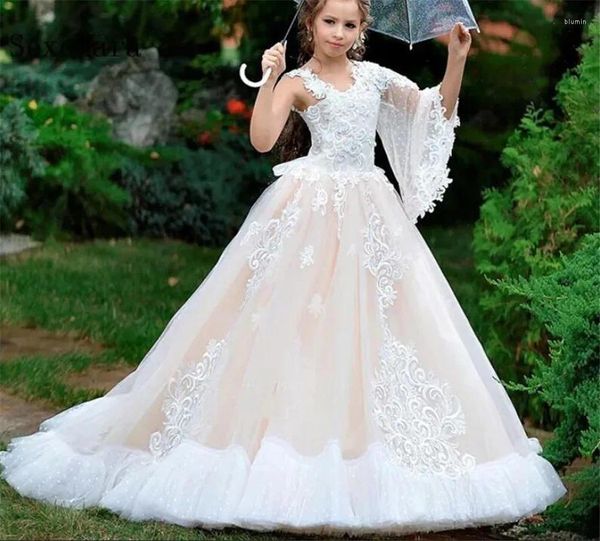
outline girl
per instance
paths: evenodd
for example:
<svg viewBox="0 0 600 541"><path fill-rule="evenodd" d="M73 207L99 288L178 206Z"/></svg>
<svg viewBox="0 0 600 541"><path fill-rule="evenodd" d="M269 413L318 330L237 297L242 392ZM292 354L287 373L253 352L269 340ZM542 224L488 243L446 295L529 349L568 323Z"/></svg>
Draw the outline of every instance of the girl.
<svg viewBox="0 0 600 541"><path fill-rule="evenodd" d="M279 137L282 153L291 159L273 168L279 178L265 190L211 272L171 321L137 369L103 397L77 406L41 424L41 432L14 440L1 458L4 478L22 494L70 507L103 506L133 520L156 519L184 525L214 528L236 525L253 529L349 534L431 531L513 521L542 510L565 493L565 488L534 438L528 438L509 399L441 271L414 223L432 208L449 183L447 164L457 123L458 94L470 39L467 30L455 25L450 37L447 70L441 85L421 90L408 78L361 58L364 51L364 32L370 21L368 0L306 0L300 19L300 43L307 62L275 83L285 68L284 49L279 44L264 52L262 68L274 68L269 81L258 93L251 125L251 142L259 152L270 151ZM379 133L400 188L401 198L374 160L375 132ZM298 129L300 120L310 128L311 150L302 155Z"/></svg>

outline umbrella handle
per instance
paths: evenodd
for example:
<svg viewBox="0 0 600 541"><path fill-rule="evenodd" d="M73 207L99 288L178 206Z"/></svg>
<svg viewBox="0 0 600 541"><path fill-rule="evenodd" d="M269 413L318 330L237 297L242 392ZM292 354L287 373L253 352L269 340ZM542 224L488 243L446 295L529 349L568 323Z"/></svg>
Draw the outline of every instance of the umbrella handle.
<svg viewBox="0 0 600 541"><path fill-rule="evenodd" d="M246 62L240 65L239 73L240 77L244 83L248 86L256 88L261 86L265 84L271 74L272 68L268 67L265 71L261 80L255 82L250 80L246 77L245 73L247 66Z"/></svg>
<svg viewBox="0 0 600 541"><path fill-rule="evenodd" d="M246 77L245 73L247 66L246 62L240 65L239 73L240 77L244 83L248 86L256 88L261 86L265 84L269 77L273 69L269 67L265 71L261 80L256 82L250 80ZM291 24L284 38L280 43L285 46L287 41L287 35L291 28ZM304 0L301 1L304 2Z"/></svg>

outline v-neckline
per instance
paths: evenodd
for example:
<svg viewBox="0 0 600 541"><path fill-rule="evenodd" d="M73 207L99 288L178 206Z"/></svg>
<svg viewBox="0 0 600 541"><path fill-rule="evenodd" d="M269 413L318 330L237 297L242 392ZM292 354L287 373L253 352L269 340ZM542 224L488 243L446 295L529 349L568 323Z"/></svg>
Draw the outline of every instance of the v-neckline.
<svg viewBox="0 0 600 541"><path fill-rule="evenodd" d="M336 87L330 82L324 80L320 77L313 71L311 67L307 66L302 67L301 69L306 71L323 84L332 90L340 94L344 94L354 89L357 83L358 79L357 71L357 65L355 60L349 59L351 65L350 76L353 82L347 89L341 90Z"/></svg>

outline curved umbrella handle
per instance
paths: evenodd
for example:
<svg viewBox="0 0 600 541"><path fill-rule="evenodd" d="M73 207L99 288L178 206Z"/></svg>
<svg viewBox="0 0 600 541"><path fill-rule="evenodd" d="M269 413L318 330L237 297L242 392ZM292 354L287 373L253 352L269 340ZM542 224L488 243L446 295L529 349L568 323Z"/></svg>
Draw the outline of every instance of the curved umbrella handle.
<svg viewBox="0 0 600 541"><path fill-rule="evenodd" d="M269 68L265 71L261 80L256 82L250 80L246 77L245 72L247 67L247 63L242 63L239 70L240 77L244 83L248 86L256 88L261 86L265 84L269 77L273 68Z"/></svg>

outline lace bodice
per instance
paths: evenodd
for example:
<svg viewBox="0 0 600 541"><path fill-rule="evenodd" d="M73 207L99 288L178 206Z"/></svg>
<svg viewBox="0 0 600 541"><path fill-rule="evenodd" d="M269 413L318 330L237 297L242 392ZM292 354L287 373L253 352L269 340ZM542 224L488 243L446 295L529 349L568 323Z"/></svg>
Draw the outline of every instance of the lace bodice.
<svg viewBox="0 0 600 541"><path fill-rule="evenodd" d="M309 68L297 68L283 75L302 78L306 90L319 101L302 111L292 107L305 121L310 131L312 143L308 156L320 163L326 168L336 171L373 171L375 167L374 162L374 154L379 107L385 90L391 80L393 72L372 62L351 60L353 85L345 90L339 90L329 83L323 80ZM406 78L406 85L411 83Z"/></svg>
<svg viewBox="0 0 600 541"><path fill-rule="evenodd" d="M294 108L306 122L311 134L312 144L308 155L316 159L323 158L323 165L337 171L350 169L364 171L373 170L376 127L383 80L372 77L376 65L369 62L351 61L353 85L346 90L339 90L329 83L324 81L308 68L299 68L284 74L289 77L301 77L308 92L319 100L302 112Z"/></svg>
<svg viewBox="0 0 600 541"><path fill-rule="evenodd" d="M443 192L450 182L447 165L454 142L454 128L459 125L456 105L450 119L446 118L439 85L421 90L415 83L403 75L373 62L350 60L353 84L347 89L340 90L323 80L308 67L298 68L285 73L284 77L300 77L306 89L317 101L302 111L292 107L303 119L310 130L312 143L307 155L275 166L273 170L275 175L282 175L292 171L301 172L316 166L319 173L325 173L337 178L359 177L368 172L383 173L374 163L377 132L380 137L399 185L404 207L413 221L433 209L435 200L441 200Z"/></svg>

